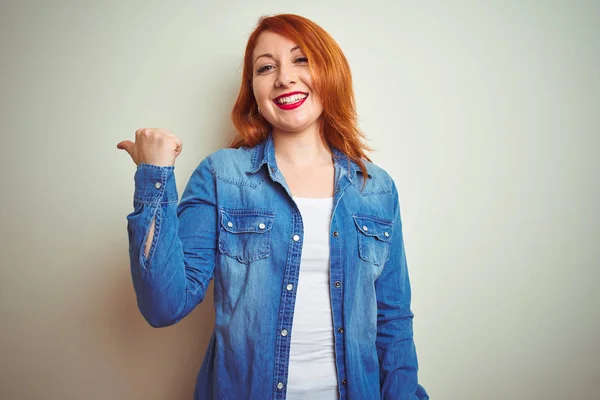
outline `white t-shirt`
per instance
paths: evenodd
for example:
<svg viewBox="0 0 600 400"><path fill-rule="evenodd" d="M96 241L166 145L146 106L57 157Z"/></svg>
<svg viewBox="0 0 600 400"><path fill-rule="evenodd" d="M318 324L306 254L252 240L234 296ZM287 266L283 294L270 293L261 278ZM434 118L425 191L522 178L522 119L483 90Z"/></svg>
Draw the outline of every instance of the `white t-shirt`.
<svg viewBox="0 0 600 400"><path fill-rule="evenodd" d="M333 204L333 198L301 198L293 197L301 213L304 227L304 238L292 327L290 350L289 371L286 398L290 400L337 400L338 396L334 346L334 333L330 295L329 260L329 235Z"/></svg>

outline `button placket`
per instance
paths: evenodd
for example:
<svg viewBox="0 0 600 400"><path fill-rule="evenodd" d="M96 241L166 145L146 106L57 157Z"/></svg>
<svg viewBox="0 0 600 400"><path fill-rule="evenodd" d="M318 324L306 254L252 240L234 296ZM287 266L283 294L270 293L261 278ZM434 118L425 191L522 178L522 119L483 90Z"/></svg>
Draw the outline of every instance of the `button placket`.
<svg viewBox="0 0 600 400"><path fill-rule="evenodd" d="M291 325L290 312L293 311L293 306L296 293L296 280L298 276L298 269L300 261L302 238L302 227L300 214L292 212L292 226L290 238L292 243L288 242L289 248L293 253L293 257L286 263L281 297L282 301L280 311L280 320L278 324L277 339L277 346L275 362L276 374L274 382L279 394L275 397L279 398L285 390L285 380L287 379L286 368L287 359L290 351ZM268 222L266 228L270 228Z"/></svg>
<svg viewBox="0 0 600 400"><path fill-rule="evenodd" d="M343 336L344 328L338 324L342 323L343 319L340 313L340 302L343 306L344 301L342 297L343 291L342 284L345 277L343 273L343 268L341 268L338 254L340 254L339 249L342 242L340 242L343 231L342 226L338 225L339 218L334 215L331 222L331 235L336 239L331 241L332 253L337 256L331 260L330 269L330 284L333 289L331 292L332 310L334 314L334 323L332 331L335 339L335 349L343 352L343 342L345 341ZM338 371L339 376L345 376L346 374L344 362L342 362ZM362 230L363 226L368 229L365 223L361 223L358 228ZM342 385L346 386L346 379L338 381ZM338 361L336 356L336 363Z"/></svg>

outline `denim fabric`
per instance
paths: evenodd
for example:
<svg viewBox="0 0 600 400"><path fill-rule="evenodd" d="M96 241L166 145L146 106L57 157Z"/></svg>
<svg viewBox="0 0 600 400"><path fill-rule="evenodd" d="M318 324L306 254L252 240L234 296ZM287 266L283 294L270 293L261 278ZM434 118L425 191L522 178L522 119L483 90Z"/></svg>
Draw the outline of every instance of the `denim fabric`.
<svg viewBox="0 0 600 400"><path fill-rule="evenodd" d="M178 203L174 168L140 164L135 174L134 211L127 216L132 279L139 309L151 327L163 327L177 323L203 301L210 280L214 279L215 326L196 384L194 399L285 399L296 292L303 241L303 225L300 213L276 163L273 142L271 135L254 148L222 149L205 158L193 173ZM337 372L340 399L360 400L383 399L429 399L427 393L417 382L417 358L413 337L410 284L405 255L397 190L393 180L385 171L371 163L367 163L368 178L362 191L364 177L358 166L334 148L335 190L330 233L330 288ZM143 252L151 221L156 217L155 233L148 257Z"/></svg>

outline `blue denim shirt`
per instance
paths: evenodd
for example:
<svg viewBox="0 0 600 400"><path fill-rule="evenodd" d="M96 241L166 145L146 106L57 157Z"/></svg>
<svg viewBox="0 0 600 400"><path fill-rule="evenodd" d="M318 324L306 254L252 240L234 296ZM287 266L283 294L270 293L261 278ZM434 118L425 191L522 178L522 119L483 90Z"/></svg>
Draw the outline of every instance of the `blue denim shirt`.
<svg viewBox="0 0 600 400"><path fill-rule="evenodd" d="M271 135L254 148L222 149L205 158L192 174L179 203L173 168L140 164L135 174L134 211L127 216L132 279L139 309L151 327L163 327L177 323L203 301L210 280L214 278L215 327L196 384L194 399L285 399L295 303L304 233L301 215L276 163L273 142ZM385 171L370 162L366 164L369 176L362 191L364 177L358 166L334 148L335 190L330 233L330 289L339 398L354 400L389 399L429 399L417 378L417 358L413 337L410 284L405 255L397 190L393 180ZM155 234L147 259L143 252L150 224L156 217Z"/></svg>

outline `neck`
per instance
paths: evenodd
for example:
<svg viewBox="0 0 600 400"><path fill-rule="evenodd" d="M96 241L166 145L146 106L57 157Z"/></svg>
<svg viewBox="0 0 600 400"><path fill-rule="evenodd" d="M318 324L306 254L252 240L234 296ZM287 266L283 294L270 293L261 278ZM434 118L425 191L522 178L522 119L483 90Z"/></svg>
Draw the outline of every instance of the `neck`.
<svg viewBox="0 0 600 400"><path fill-rule="evenodd" d="M313 166L333 163L330 149L323 142L317 129L311 129L299 132L291 132L273 131L273 139L276 159L278 163L285 163L289 165L301 167L304 166Z"/></svg>

